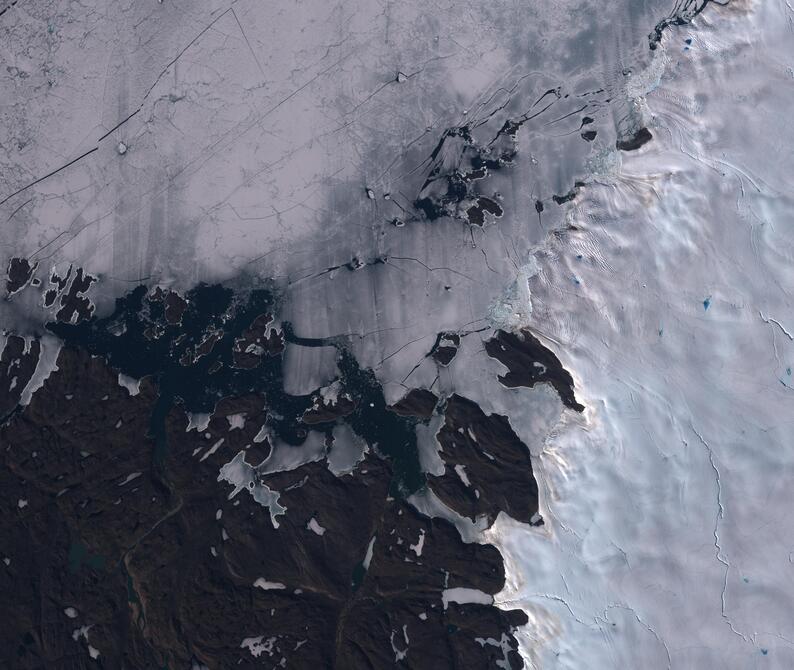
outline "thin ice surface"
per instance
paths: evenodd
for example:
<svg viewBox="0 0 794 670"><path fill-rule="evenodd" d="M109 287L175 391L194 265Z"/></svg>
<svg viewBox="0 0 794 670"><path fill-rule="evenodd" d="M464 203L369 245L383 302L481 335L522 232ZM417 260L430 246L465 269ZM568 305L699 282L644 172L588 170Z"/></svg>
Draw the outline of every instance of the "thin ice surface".
<svg viewBox="0 0 794 670"><path fill-rule="evenodd" d="M289 291L289 317L300 335L358 334L375 340L359 346L363 364L377 364L407 342L483 317L491 300L518 274L529 250L562 215L552 196L570 192L582 163L596 146L613 146L617 134L631 131L634 120L624 94L628 72L648 57L648 33L670 10L667 0L621 1L598 7L582 0L509 6L477 1L462 13L456 5L427 7L416 0L386 6L359 0L330 5L318 0L287 8L243 0L234 3L198 2L186 8L169 3L143 3L103 15L64 1L45 8L10 6L0 20L0 46L6 53L0 96L11 103L4 108L0 145L0 206L2 254L28 258L44 271L76 262L101 278L90 292L101 312L139 280L182 288L241 275L278 277ZM492 172L479 189L506 212L497 223L470 231L458 221L438 220L428 225L413 205L435 162L446 170L460 163L461 137L440 141L448 130L468 125L481 148L494 141L507 119L524 118L513 168ZM28 288L0 307L8 324L46 318ZM386 362L385 376L397 374L407 362L400 355ZM586 115L598 136L593 143L579 136ZM504 132L493 147L512 144ZM547 203L542 215L534 215L538 201Z"/></svg>

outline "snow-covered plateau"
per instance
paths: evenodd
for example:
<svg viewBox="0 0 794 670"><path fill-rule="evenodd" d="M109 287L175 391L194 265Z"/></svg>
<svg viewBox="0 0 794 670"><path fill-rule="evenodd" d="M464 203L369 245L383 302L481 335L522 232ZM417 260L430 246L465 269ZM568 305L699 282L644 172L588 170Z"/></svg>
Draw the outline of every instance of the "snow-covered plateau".
<svg viewBox="0 0 794 670"><path fill-rule="evenodd" d="M537 668L789 668L794 666L794 548L791 483L794 472L794 302L794 135L789 112L794 106L794 9L782 1L732 3L723 9L713 5L691 26L666 34L654 76L646 77L635 101L656 139L608 171L597 173L568 217L577 229L539 252L540 272L532 282L532 325L559 344L554 349L575 377L586 412L583 418L566 415L546 442L537 465L545 527L523 528L502 516L489 534L505 550L511 580L497 600L529 610L532 620L524 633L526 658Z"/></svg>

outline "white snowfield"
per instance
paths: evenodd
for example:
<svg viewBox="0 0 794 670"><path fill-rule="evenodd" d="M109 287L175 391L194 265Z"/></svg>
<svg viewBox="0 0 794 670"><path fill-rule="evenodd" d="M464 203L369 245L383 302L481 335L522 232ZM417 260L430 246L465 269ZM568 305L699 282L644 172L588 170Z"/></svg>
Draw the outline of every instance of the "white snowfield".
<svg viewBox="0 0 794 670"><path fill-rule="evenodd" d="M590 186L569 217L580 229L539 255L540 275L532 283L533 325L559 343L555 350L575 376L580 399L588 408L583 420L567 415L539 457L544 528L523 528L502 517L490 533L506 553L511 580L497 602L525 608L532 614L522 642L531 667L563 669L794 668L794 521L791 486L794 469L794 177L794 8L783 0L712 5L690 28L672 30L665 38L661 83L637 101L656 139ZM684 37L692 37L691 48L682 51Z"/></svg>

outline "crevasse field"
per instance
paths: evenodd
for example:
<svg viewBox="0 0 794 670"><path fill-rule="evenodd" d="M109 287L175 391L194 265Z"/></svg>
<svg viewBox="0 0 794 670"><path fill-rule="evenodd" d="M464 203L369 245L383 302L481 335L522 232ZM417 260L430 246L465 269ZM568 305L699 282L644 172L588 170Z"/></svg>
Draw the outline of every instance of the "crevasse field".
<svg viewBox="0 0 794 670"><path fill-rule="evenodd" d="M790 511L794 424L794 315L791 290L794 285L794 135L788 110L794 109L794 9L786 2L732 2L729 8L710 7L693 26L673 31L649 68L637 76L635 102L656 138L636 155L593 165L585 196L568 214L576 228L564 245L553 241L538 248L540 272L531 282L533 325L544 333L575 378L587 410L583 418L565 416L539 453L542 505L550 523L539 529L522 528L502 517L491 533L506 552L511 578L500 600L531 611L524 646L532 668L789 668L794 666L794 524ZM691 47L683 53L682 38L692 37Z"/></svg>

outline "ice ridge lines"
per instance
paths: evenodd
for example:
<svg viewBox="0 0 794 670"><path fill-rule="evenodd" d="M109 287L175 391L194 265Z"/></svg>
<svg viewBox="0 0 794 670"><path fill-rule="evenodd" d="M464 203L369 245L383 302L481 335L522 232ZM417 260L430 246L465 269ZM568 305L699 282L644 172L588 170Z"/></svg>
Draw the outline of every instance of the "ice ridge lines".
<svg viewBox="0 0 794 670"><path fill-rule="evenodd" d="M94 146L94 147L60 167L36 179L7 196L0 201L0 206L4 204L17 195L23 192L29 188L41 182L74 164L89 155L98 150L98 146Z"/></svg>
<svg viewBox="0 0 794 670"><path fill-rule="evenodd" d="M557 602L562 604L576 622L588 628L597 628L597 623L589 623L577 616L567 601L559 595L544 593L534 593L532 594L528 594L527 598L538 598ZM507 600L500 600L498 604L523 607L523 599L511 599Z"/></svg>
<svg viewBox="0 0 794 670"><path fill-rule="evenodd" d="M99 144L142 110L143 106L151 93L163 77L174 64L199 38L209 30L223 17L230 12L238 19L231 6L218 15L206 26L185 46L176 54L160 72L144 94L138 107L120 121L110 130L104 133L96 142L95 146L63 165L21 187L9 195L0 200L0 206L4 204L17 195L67 168L100 149ZM0 16L17 3L13 2L0 12ZM243 31L243 36L247 43L247 38ZM256 61L256 56L252 50L252 54Z"/></svg>
<svg viewBox="0 0 794 670"><path fill-rule="evenodd" d="M14 0L0 10L0 16L1 16L7 12L8 10L12 8L17 4L18 0Z"/></svg>
<svg viewBox="0 0 794 670"><path fill-rule="evenodd" d="M770 316L766 317L760 309L759 311L759 315L762 320L766 323L771 325L772 324L776 325L788 338L789 340L794 341L794 335L789 331L776 319Z"/></svg>
<svg viewBox="0 0 794 670"><path fill-rule="evenodd" d="M671 670L672 666L672 661L670 651L665 641L656 631L653 627L641 618L635 609L625 604L613 603L608 606L604 611L602 618L605 622L608 618L607 613L609 609L622 609L631 612L634 616L637 622L655 637L655 638L664 649L667 657L667 670Z"/></svg>
<svg viewBox="0 0 794 670"><path fill-rule="evenodd" d="M717 512L714 523L713 534L717 560L725 567L721 597L721 615L732 631L746 642L752 642L747 636L736 629L726 612L726 601L727 583L729 572L731 566L724 554L719 534L720 521L725 517L725 509L722 500L722 484L721 475L716 462L713 449L690 421L690 428L697 437L707 452L711 467L714 472L717 491Z"/></svg>

